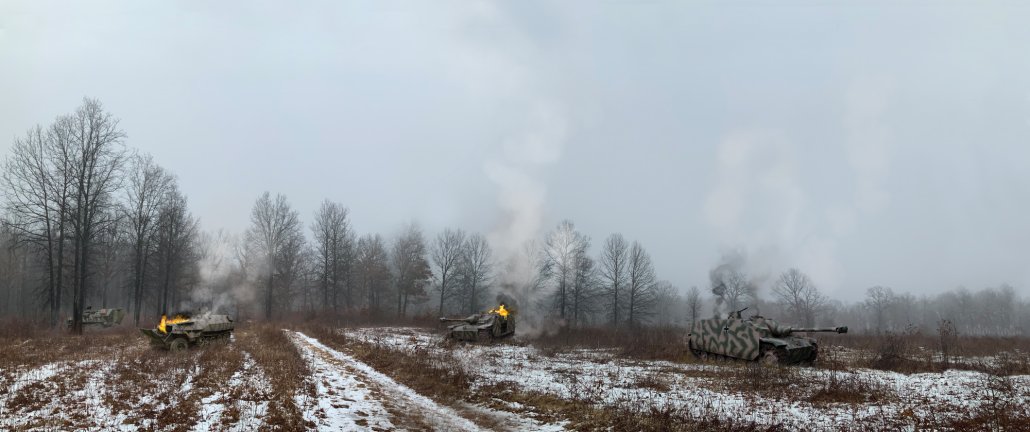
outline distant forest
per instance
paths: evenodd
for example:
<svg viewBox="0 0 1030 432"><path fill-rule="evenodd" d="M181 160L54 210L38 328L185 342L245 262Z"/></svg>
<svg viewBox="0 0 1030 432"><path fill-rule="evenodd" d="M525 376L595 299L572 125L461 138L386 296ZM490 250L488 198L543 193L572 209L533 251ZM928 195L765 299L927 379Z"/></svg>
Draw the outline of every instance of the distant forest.
<svg viewBox="0 0 1030 432"><path fill-rule="evenodd" d="M81 316L86 307L124 307L132 325L149 325L161 315L187 310L227 312L241 319L277 319L289 316L359 316L368 319L472 314L505 303L530 327L552 321L568 326L688 325L691 321L743 308L799 326L846 324L859 332L933 331L951 325L962 335L1030 335L1030 305L1010 286L957 289L919 297L878 286L868 288L863 302L846 303L826 297L801 269L783 269L782 275L757 282L739 259L730 256L710 272L708 287L678 287L660 278L644 245L615 233L596 243L578 230L572 221L563 221L540 238L519 246L517 253L496 254L487 235L454 228L430 235L411 223L392 233L359 233L351 222L346 204L325 200L314 214L302 218L284 195L265 193L257 197L250 212L250 227L243 233L205 232L189 209L188 197L178 188L176 176L148 156L129 147L119 121L96 100L86 98L76 110L44 126L33 126L13 143L3 163L0 185L0 317L23 319L56 328L73 318L72 332L81 332Z"/></svg>

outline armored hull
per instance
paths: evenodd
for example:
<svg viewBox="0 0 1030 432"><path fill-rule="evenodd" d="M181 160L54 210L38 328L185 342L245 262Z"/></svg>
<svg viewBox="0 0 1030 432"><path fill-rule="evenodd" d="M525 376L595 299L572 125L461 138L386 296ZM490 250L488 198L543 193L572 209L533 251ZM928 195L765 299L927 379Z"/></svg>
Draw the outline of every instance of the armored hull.
<svg viewBox="0 0 1030 432"><path fill-rule="evenodd" d="M119 325L126 314L122 308L113 308L93 309L88 306L82 314L82 322L83 326L96 326L109 327ZM66 322L67 327L71 328L73 324L73 319L69 318Z"/></svg>
<svg viewBox="0 0 1030 432"><path fill-rule="evenodd" d="M691 327L688 336L688 347L697 357L722 357L771 363L792 364L806 364L814 362L818 356L818 344L815 338L798 335L796 333L819 332L847 333L847 326L831 328L796 328L781 325L773 320L756 315L743 320L740 316L742 310L731 313L726 319L715 318L697 321Z"/></svg>
<svg viewBox="0 0 1030 432"><path fill-rule="evenodd" d="M450 322L455 323L448 326L448 338L453 340L475 342L488 342L514 335L515 329L514 316L504 309L503 304L499 308L485 313L471 315L465 318L440 318L441 322Z"/></svg>
<svg viewBox="0 0 1030 432"><path fill-rule="evenodd" d="M143 334L149 337L152 345L175 351L185 349L193 345L203 344L217 340L228 340L234 328L234 323L228 315L205 314L194 317L178 316L169 320L164 316L157 328L149 329L139 329Z"/></svg>

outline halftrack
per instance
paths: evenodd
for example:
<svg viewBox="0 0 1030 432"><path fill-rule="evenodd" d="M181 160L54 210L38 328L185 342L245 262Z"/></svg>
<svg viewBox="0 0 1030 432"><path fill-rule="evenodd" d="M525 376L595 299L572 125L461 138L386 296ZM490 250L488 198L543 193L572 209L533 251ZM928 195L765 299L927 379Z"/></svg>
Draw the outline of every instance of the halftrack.
<svg viewBox="0 0 1030 432"><path fill-rule="evenodd" d="M184 350L193 345L202 345L214 341L229 339L234 328L233 320L227 315L207 314L202 314L197 316L178 315L170 319L163 315L158 327L151 329L140 328L140 332L149 337L152 346L164 348L173 351Z"/></svg>

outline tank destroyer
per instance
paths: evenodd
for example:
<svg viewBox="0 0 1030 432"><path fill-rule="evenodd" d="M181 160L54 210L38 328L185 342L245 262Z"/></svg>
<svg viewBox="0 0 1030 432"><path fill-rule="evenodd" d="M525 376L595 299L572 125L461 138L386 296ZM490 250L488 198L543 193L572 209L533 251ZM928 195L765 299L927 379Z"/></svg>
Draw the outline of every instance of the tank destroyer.
<svg viewBox="0 0 1030 432"><path fill-rule="evenodd" d="M773 320L756 315L743 319L740 314L748 308L737 311L730 312L725 319L715 318L695 321L691 326L688 335L688 347L694 355L701 358L714 357L722 357L776 364L810 364L818 358L818 344L815 338L796 334L819 332L847 333L847 326L816 328L797 328L783 325Z"/></svg>
<svg viewBox="0 0 1030 432"><path fill-rule="evenodd" d="M108 308L94 309L88 305L82 313L82 321L83 327L90 326L101 326L106 328L121 324L122 321L126 314L123 308ZM68 318L66 322L67 327L70 328L73 326L73 318Z"/></svg>
<svg viewBox="0 0 1030 432"><path fill-rule="evenodd" d="M496 308L484 313L474 314L464 318L439 318L442 323L453 323L448 326L448 338L459 341L482 342L488 342L514 335L515 329L515 321L514 314L506 308L504 303Z"/></svg>

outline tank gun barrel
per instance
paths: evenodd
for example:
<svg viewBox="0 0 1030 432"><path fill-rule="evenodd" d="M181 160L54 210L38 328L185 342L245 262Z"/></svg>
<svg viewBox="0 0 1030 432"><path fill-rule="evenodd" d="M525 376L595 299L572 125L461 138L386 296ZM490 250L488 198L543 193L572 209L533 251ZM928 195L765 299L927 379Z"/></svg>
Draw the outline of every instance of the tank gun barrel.
<svg viewBox="0 0 1030 432"><path fill-rule="evenodd" d="M794 332L833 332L843 334L848 332L848 326L839 326L837 327L825 327L803 328L792 328L791 331Z"/></svg>
<svg viewBox="0 0 1030 432"><path fill-rule="evenodd" d="M443 317L439 318L440 323L441 322L474 322L476 318L476 314L471 316L462 318L451 318Z"/></svg>

